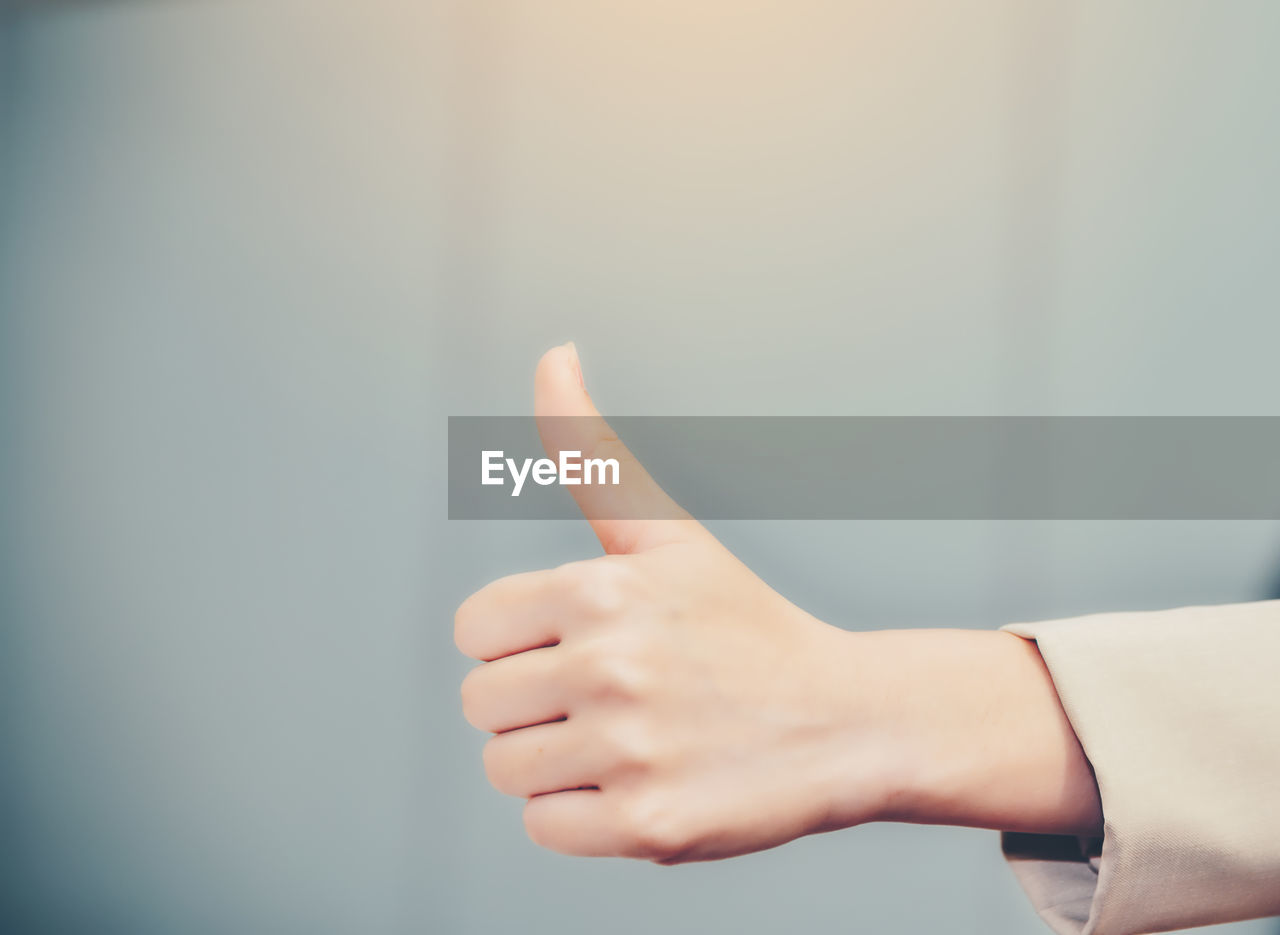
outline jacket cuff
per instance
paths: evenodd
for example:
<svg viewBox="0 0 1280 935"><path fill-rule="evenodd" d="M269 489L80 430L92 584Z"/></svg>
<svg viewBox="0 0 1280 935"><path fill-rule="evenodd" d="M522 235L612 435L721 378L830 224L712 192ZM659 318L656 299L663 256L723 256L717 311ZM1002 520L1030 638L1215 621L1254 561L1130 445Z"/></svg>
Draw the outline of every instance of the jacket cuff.
<svg viewBox="0 0 1280 935"><path fill-rule="evenodd" d="M1048 622L1010 624L1000 629L1037 642L1066 714L1096 774L1104 818L1102 839L1004 833L1001 846L1013 872L1043 919L1060 935L1129 935L1280 914L1280 691L1276 674L1280 656L1280 601L1155 612L1103 614Z"/></svg>

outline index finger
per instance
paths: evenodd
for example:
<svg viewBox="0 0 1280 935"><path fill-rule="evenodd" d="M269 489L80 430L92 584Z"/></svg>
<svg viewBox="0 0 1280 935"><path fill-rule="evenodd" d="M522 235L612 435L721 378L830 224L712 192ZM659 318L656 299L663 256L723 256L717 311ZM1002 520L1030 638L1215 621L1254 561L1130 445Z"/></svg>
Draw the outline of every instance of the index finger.
<svg viewBox="0 0 1280 935"><path fill-rule="evenodd" d="M455 645L465 655L483 661L489 661L531 649L553 645L561 639L562 603L559 594L557 568L516 574L496 580L467 597L455 612L454 627Z"/></svg>

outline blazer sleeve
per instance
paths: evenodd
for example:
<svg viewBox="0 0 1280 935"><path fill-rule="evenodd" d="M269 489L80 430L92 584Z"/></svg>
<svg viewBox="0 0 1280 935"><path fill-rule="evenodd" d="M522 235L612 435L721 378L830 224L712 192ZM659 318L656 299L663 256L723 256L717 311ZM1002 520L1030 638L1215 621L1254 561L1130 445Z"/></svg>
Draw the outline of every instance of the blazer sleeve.
<svg viewBox="0 0 1280 935"><path fill-rule="evenodd" d="M1280 600L1255 603L1149 612L1101 614L1067 620L1012 624L1001 629L1037 642L1066 713L1095 772L1105 819L1100 839L1006 833L1001 836L1004 856L1041 917L1060 935L1131 935L1280 914Z"/></svg>

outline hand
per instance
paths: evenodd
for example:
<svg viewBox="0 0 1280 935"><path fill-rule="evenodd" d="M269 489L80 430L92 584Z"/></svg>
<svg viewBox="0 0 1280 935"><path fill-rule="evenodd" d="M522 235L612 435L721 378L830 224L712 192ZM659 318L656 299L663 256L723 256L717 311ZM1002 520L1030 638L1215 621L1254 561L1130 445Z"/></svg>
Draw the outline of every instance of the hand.
<svg viewBox="0 0 1280 935"><path fill-rule="evenodd" d="M1032 645L1008 634L935 631L851 633L820 622L775 593L664 495L602 421L584 389L575 351L568 345L546 353L536 374L535 409L549 456L566 449L620 460L626 487L570 487L605 549L606 556L497 580L467 599L456 613L455 640L463 653L484 661L462 683L463 712L472 725L494 733L484 751L485 773L498 790L527 799L523 819L533 841L566 854L637 857L667 863L728 857L778 845L799 836L883 818L1053 830L1094 821L1072 796L1063 801L1061 768L1076 769L1084 762ZM1009 783L994 782L974 746L999 752Z"/></svg>

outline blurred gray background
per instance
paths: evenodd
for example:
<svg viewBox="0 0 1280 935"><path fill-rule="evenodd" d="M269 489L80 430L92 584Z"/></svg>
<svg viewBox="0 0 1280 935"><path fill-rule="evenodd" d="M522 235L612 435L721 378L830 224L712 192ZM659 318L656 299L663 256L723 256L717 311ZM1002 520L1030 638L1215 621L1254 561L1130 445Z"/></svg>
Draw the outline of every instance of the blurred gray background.
<svg viewBox="0 0 1280 935"><path fill-rule="evenodd" d="M533 362L549 344L576 339L596 401L611 414L1279 414L1280 110L1280 5L1270 0L1138 0L1078 3L760 0L175 0L0 4L0 692L4 931L126 933L1042 932L1001 860L994 832L897 826L856 828L725 863L672 868L541 853L523 837L519 805L484 784L478 735L459 715L452 610L492 577L596 553L584 524L445 521L445 416L528 413ZM994 626L1012 620L1264 597L1280 564L1280 529L1265 523L773 523L720 523L715 531L774 586L820 617L847 627Z"/></svg>

